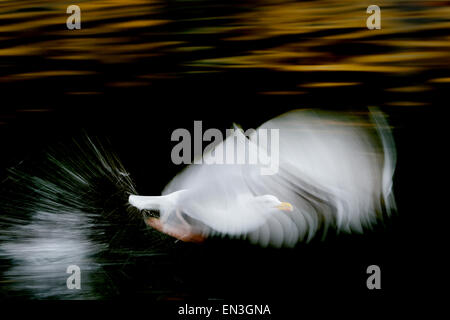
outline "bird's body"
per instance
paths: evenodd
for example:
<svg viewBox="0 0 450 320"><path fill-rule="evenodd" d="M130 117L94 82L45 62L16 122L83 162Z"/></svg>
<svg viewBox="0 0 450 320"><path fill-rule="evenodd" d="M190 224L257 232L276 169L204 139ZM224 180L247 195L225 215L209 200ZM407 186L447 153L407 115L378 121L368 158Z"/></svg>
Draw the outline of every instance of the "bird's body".
<svg viewBox="0 0 450 320"><path fill-rule="evenodd" d="M272 175L260 175L261 164L206 164L189 166L172 180L163 191L161 197L142 197L130 196L129 202L140 209L160 210L160 231L170 230L170 234L181 239L188 239L185 232L206 237L212 234L224 234L232 236L246 236L253 242L263 245L291 246L303 239L310 240L320 227L327 228L331 225L342 231L361 232L375 223L380 213L394 207L392 192L392 179L395 162L395 151L390 133L383 116L377 112L372 112L372 122L356 116L341 116L309 111L294 111L268 121L256 130L279 129L279 171ZM254 135L236 140L271 155L270 146L261 145ZM179 238L176 230L182 225L190 225ZM234 135L227 138L223 143L227 143L243 133L237 130ZM292 207L283 207L283 203L291 203ZM186 222L183 216L191 221Z"/></svg>

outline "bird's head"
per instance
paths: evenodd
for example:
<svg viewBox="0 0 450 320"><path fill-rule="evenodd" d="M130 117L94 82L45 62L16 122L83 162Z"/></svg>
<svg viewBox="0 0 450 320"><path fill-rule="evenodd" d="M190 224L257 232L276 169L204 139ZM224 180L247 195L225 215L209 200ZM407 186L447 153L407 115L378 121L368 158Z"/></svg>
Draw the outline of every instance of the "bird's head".
<svg viewBox="0 0 450 320"><path fill-rule="evenodd" d="M276 209L276 210L289 211L289 212L293 211L293 207L290 203L286 202L281 202L276 196L268 194L269 195L258 196L254 198L255 203L263 208Z"/></svg>

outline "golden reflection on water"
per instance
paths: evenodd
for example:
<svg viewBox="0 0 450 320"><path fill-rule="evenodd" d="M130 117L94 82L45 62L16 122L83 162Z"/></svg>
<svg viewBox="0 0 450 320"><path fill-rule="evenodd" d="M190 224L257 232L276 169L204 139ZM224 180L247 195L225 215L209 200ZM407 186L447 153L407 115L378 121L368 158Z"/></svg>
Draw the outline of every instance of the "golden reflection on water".
<svg viewBox="0 0 450 320"><path fill-rule="evenodd" d="M73 1L13 1L0 1L0 59L25 56L40 56L50 60L74 61L79 60L95 61L104 64L131 63L162 56L176 55L184 69L177 71L178 77L184 73L219 71L232 68L263 69L288 72L313 72L330 71L334 72L413 73L432 68L448 67L450 63L450 7L447 1L379 1L375 3L381 7L382 30L370 30L366 28L367 8L373 1L328 0L314 1L293 1L273 0L230 2L229 7L216 1L156 1L134 0L98 0L78 1L82 14L82 30L66 30L65 23L67 18L66 9ZM0 74L0 81L25 81L31 78L74 75L84 73L95 73L97 70L32 70L15 74ZM149 73L137 75L135 80L121 85L140 85L153 75ZM336 82L332 86L349 86L348 81ZM222 49L239 45L239 50L231 51ZM446 77L429 81L447 83ZM182 8L178 10L171 10L178 5ZM312 83L312 87L321 85Z"/></svg>

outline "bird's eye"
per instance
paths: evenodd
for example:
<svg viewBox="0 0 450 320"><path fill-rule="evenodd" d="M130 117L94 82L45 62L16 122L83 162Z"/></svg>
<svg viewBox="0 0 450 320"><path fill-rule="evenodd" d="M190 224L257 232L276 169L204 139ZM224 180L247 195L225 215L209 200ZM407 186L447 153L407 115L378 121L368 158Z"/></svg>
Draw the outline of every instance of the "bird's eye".
<svg viewBox="0 0 450 320"><path fill-rule="evenodd" d="M159 210L149 210L145 209L141 211L143 212L142 213L144 218L158 218L160 217L160 213Z"/></svg>

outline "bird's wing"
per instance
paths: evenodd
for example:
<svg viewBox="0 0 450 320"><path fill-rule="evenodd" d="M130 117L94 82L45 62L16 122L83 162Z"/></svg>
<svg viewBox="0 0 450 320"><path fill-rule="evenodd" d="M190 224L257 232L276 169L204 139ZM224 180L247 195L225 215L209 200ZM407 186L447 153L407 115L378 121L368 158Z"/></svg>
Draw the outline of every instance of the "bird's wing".
<svg viewBox="0 0 450 320"><path fill-rule="evenodd" d="M294 111L273 119L262 125L259 129L280 129L279 156L280 169L276 175L263 176L254 171L246 172L246 178L254 193L259 194L269 193L276 196L282 201L290 202L294 206L294 211L271 217L263 227L249 234L250 240L263 244L271 244L277 246L295 244L298 239L310 239L321 226L325 231L330 225L335 226L338 230L360 232L375 223L377 216L383 209L382 204L387 209L394 207L392 192L392 176L395 163L395 151L388 127L379 123L384 120L382 114L377 113L378 121L372 123L363 117L355 116L346 117L310 111ZM269 154L274 154L269 145L264 146Z"/></svg>
<svg viewBox="0 0 450 320"><path fill-rule="evenodd" d="M245 141L247 148L256 148L266 156L279 163L279 170L273 175L261 175L261 165L191 165L172 180L163 192L165 194L184 189L190 189L190 193L184 193L181 202L186 214L216 232L234 235L246 234L251 241L264 245L283 246L291 246L301 239L310 240L319 229L326 230L330 225L341 231L361 232L375 223L378 213L383 212L383 205L387 208L392 207L392 177L395 155L394 146L386 147L391 140L389 128L382 128L383 137L380 133L380 121L370 122L368 118L354 115L346 116L308 111L294 111L275 118L262 125L257 131L264 129L279 129L279 144L263 144L253 136ZM274 195L281 201L291 203L295 209L291 212L281 211L277 214L270 214L258 208L243 206L240 199L266 194Z"/></svg>

